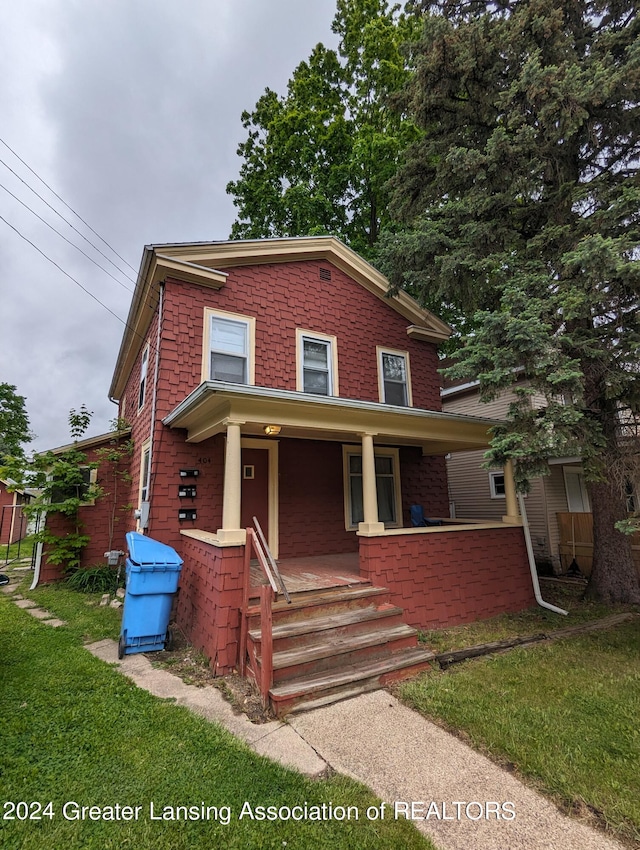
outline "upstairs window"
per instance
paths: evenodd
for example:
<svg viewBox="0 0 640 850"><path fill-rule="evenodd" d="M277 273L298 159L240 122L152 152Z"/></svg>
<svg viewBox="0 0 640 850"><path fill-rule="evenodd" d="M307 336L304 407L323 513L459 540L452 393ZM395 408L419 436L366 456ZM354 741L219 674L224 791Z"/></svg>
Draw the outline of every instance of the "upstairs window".
<svg viewBox="0 0 640 850"><path fill-rule="evenodd" d="M378 361L379 391L380 401L387 404L399 406L412 406L409 372L409 357L408 352L403 352L378 348Z"/></svg>
<svg viewBox="0 0 640 850"><path fill-rule="evenodd" d="M297 329L297 390L306 393L328 396L338 395L337 382L337 371L336 338L328 335L307 332Z"/></svg>
<svg viewBox="0 0 640 850"><path fill-rule="evenodd" d="M202 379L243 384L253 384L255 324L255 319L207 309L205 313L205 338Z"/></svg>
<svg viewBox="0 0 640 850"><path fill-rule="evenodd" d="M142 354L138 402L138 411L142 408L145 402L147 378L149 354L149 345L147 345Z"/></svg>

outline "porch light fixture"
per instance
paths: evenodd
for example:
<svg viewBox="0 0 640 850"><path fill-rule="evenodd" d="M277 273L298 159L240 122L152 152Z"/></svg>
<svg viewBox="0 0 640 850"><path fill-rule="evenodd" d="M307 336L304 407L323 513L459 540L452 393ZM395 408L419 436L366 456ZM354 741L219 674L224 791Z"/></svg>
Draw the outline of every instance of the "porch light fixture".
<svg viewBox="0 0 640 850"><path fill-rule="evenodd" d="M270 424L264 426L264 433L268 436L276 436L280 434L281 430L281 425L276 425Z"/></svg>

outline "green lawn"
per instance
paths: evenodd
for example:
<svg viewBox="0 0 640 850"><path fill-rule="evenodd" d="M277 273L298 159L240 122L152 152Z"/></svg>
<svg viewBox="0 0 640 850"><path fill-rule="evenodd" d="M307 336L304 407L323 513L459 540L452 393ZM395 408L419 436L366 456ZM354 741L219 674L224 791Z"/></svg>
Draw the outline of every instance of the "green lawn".
<svg viewBox="0 0 640 850"><path fill-rule="evenodd" d="M8 561L10 562L17 558L22 559L31 559L35 545L33 535L8 546L4 544L0 546L0 564L4 564Z"/></svg>
<svg viewBox="0 0 640 850"><path fill-rule="evenodd" d="M210 850L214 848L359 848L432 848L408 821L367 821L366 810L377 802L368 789L339 775L316 783L258 756L224 730L167 701L154 698L82 648L82 638L116 637L118 630L116 610L95 608L95 601L67 590L42 588L28 594L72 625L56 629L38 622L4 598L0 598L0 717L0 782L1 795L0 846L5 850L102 850L128 848L139 850ZM238 817L245 802L252 806L332 805L357 808L359 820L345 821L267 822ZM138 820L120 821L64 819L64 803L103 807L140 806ZM212 810L209 820L154 821L150 817L150 803L154 803L156 816L166 806L219 807L217 821ZM11 814L39 815L41 819L5 819ZM12 809L3 802L41 804ZM76 807L69 806L66 813L72 817Z"/></svg>
<svg viewBox="0 0 640 850"><path fill-rule="evenodd" d="M606 823L621 836L638 841L640 837L640 618L609 630L538 645L472 661L453 667L447 673L433 672L400 687L401 696L411 706L451 728L465 731L473 745L499 760L505 760L566 808L592 807L601 823ZM485 624L485 637L496 639L489 626Z"/></svg>

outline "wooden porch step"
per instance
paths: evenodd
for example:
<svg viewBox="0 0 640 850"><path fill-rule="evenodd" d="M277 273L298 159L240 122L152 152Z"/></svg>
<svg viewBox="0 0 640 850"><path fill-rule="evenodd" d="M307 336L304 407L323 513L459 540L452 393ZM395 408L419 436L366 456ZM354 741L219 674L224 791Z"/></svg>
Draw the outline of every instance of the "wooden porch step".
<svg viewBox="0 0 640 850"><path fill-rule="evenodd" d="M405 623L387 628L377 628L363 634L347 635L328 640L322 641L295 649L289 649L273 653L273 667L274 671L306 664L322 659L329 658L373 647L387 648L389 644L408 639L416 640L417 631Z"/></svg>
<svg viewBox="0 0 640 850"><path fill-rule="evenodd" d="M333 613L323 616L312 617L302 620L287 621L274 625L272 630L273 642L329 630L336 630L391 617L401 617L404 610L387 602L381 605L349 609L340 613ZM261 640L261 628L249 630L248 634L251 639L257 642Z"/></svg>
<svg viewBox="0 0 640 850"><path fill-rule="evenodd" d="M293 710L303 710L347 698L364 691L360 689L372 690L382 687L390 682L414 675L429 668L435 654L422 648L401 650L385 658L346 666L339 670L326 671L275 685L270 691L270 698L277 715L281 716Z"/></svg>
<svg viewBox="0 0 640 850"><path fill-rule="evenodd" d="M376 587L369 584L359 584L351 587L347 586L329 589L307 591L291 594L291 604L280 598L271 606L274 614L279 611L290 612L309 609L318 606L328 606L334 604L348 603L362 600L373 599L389 593L386 588ZM260 604L251 600L247 610L248 615L260 615Z"/></svg>

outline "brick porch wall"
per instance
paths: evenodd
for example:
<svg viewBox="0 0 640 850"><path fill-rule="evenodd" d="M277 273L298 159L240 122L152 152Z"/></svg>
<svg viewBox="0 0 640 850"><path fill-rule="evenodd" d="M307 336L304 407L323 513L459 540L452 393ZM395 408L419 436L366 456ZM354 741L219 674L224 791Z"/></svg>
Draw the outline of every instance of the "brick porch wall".
<svg viewBox="0 0 640 850"><path fill-rule="evenodd" d="M522 610L535 603L523 531L520 527L492 529L480 529L360 538L360 572L375 585L384 586L391 590L393 603L404 608L404 621L418 629L445 627L491 617L502 613Z"/></svg>
<svg viewBox="0 0 640 850"><path fill-rule="evenodd" d="M182 535L179 552L184 561L181 573L176 608L176 622L187 638L196 648L203 651L210 660L211 667L217 675L229 672L237 665L240 630L240 614L242 602L242 585L244 562L244 547L219 548Z"/></svg>

